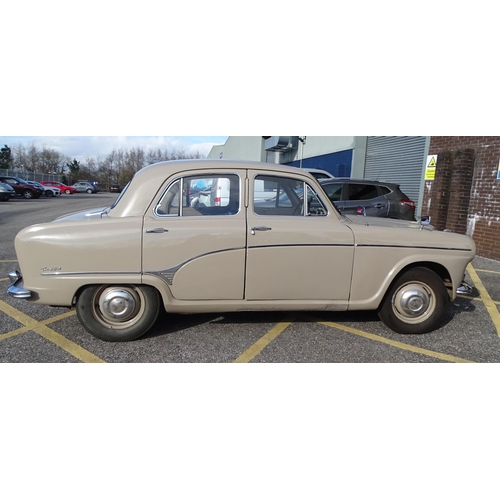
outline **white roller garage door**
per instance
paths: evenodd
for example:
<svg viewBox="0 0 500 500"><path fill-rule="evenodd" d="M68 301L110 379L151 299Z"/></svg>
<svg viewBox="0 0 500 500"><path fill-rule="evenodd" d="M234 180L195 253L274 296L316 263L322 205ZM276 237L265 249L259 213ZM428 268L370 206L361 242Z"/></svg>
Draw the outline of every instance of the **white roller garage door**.
<svg viewBox="0 0 500 500"><path fill-rule="evenodd" d="M399 184L403 192L418 204L422 190L422 176L428 152L428 142L426 136L368 136L364 178L369 179L382 180Z"/></svg>

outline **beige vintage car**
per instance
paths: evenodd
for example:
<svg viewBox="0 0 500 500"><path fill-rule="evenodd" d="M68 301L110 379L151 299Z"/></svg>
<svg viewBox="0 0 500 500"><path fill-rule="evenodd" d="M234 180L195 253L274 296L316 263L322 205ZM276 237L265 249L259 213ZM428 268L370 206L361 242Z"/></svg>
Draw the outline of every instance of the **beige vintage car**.
<svg viewBox="0 0 500 500"><path fill-rule="evenodd" d="M299 310L320 311L375 310L388 327L399 333L424 333L436 328L441 321L447 304L455 299L467 265L476 256L473 239L463 235L437 231L423 223L354 216L348 218L340 215L313 176L296 168L253 162L207 160L160 162L140 170L111 207L62 217L52 222L28 227L19 232L14 241L21 271L12 271L9 292L12 296L51 306L75 307L80 321L91 334L104 341L127 341L140 337L152 327L162 306L170 313L217 313L237 311ZM218 186L227 185L227 195L221 196Z"/></svg>

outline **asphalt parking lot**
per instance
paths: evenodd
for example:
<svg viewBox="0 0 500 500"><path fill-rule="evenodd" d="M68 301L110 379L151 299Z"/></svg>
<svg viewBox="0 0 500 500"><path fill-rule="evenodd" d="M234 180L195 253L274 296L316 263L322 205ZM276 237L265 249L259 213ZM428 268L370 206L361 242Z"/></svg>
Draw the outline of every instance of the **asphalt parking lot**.
<svg viewBox="0 0 500 500"><path fill-rule="evenodd" d="M446 319L438 330L425 335L399 335L388 330L373 312L328 313L251 313L209 314L187 316L162 314L153 329L145 336L133 342L113 344L94 339L79 323L73 310L42 306L11 298L6 291L9 284L7 273L17 266L13 239L20 229L35 223L48 221L67 213L110 205L118 195L107 193L64 195L58 198L41 198L37 200L16 199L0 203L0 361L4 363L68 363L72 362L157 363L373 363L500 363L500 262L477 257L467 269L467 281L476 287L473 297L459 297L448 309Z"/></svg>

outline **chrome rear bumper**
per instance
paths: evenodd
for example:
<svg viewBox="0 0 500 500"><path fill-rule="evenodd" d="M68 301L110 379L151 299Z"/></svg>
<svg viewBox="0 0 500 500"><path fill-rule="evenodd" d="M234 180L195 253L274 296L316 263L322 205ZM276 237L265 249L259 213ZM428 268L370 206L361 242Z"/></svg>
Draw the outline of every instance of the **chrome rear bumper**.
<svg viewBox="0 0 500 500"><path fill-rule="evenodd" d="M9 272L9 278L12 284L7 290L8 294L15 298L22 299L27 299L31 297L31 292L23 288L23 282L22 275L16 270Z"/></svg>

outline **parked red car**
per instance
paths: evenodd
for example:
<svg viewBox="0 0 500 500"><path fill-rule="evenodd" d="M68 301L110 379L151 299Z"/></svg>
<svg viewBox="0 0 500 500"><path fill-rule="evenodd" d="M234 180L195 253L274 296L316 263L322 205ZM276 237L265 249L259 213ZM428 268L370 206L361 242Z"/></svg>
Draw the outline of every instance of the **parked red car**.
<svg viewBox="0 0 500 500"><path fill-rule="evenodd" d="M40 183L47 186L51 186L59 188L63 193L68 194L72 194L76 193L76 189L71 186L68 186L60 182L56 181L41 181Z"/></svg>

